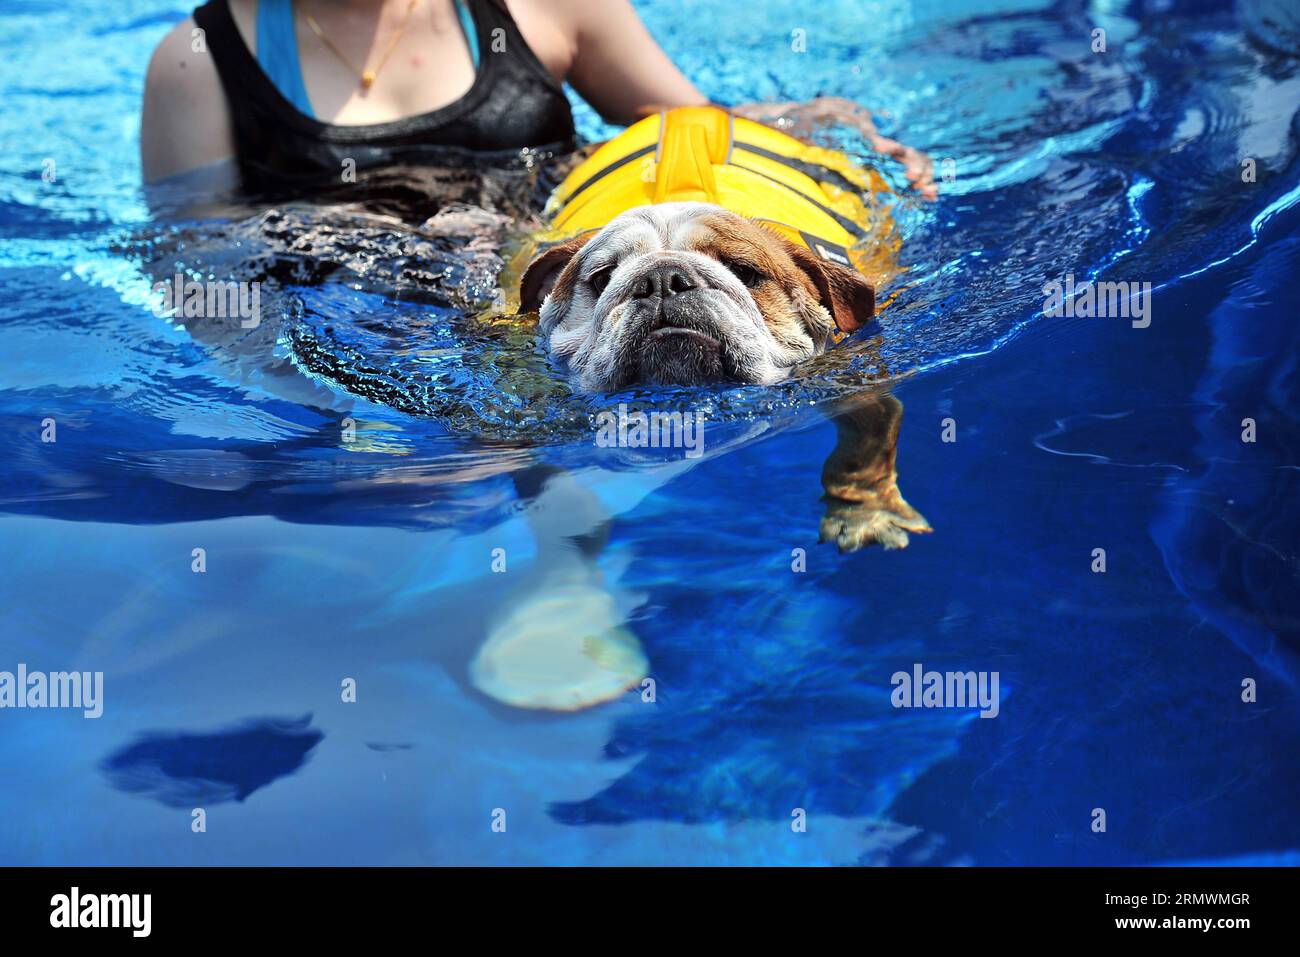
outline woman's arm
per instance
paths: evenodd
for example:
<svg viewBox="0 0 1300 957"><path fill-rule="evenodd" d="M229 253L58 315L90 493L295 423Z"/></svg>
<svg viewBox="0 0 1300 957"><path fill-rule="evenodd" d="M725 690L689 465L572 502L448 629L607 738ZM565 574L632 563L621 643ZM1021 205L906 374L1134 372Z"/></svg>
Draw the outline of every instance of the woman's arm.
<svg viewBox="0 0 1300 957"><path fill-rule="evenodd" d="M563 74L582 97L610 122L627 124L659 110L679 106L708 104L708 99L677 69L642 23L628 0L535 0L537 12L565 39L567 56L551 55L552 61L568 61L551 67ZM743 104L730 109L737 114L775 125L795 135L808 135L816 128L831 125L849 125L860 129L873 148L902 164L910 184L926 199L937 198L932 161L925 153L878 134L867 108L839 97L820 97L808 103Z"/></svg>
<svg viewBox="0 0 1300 957"><path fill-rule="evenodd" d="M194 21L188 18L170 32L155 49L147 71L141 123L141 162L144 182L151 183L233 159L235 153L225 98L212 57L206 50L196 53L192 47Z"/></svg>
<svg viewBox="0 0 1300 957"><path fill-rule="evenodd" d="M628 0L539 0L540 5L560 24L571 46L571 58L567 78L576 91L607 121L622 124L629 124L662 108L705 104L709 101L677 68L646 29Z"/></svg>

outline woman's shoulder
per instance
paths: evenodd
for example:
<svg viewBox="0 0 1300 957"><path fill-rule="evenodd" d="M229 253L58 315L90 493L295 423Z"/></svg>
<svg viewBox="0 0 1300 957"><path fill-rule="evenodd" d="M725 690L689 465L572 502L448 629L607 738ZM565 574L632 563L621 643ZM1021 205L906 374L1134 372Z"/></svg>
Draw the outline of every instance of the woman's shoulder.
<svg viewBox="0 0 1300 957"><path fill-rule="evenodd" d="M208 38L192 17L187 17L162 38L151 56L146 75L146 97L155 93L164 100L188 104L201 107L208 105L215 98L221 102L222 92L218 71L208 48Z"/></svg>
<svg viewBox="0 0 1300 957"><path fill-rule="evenodd" d="M155 48L149 66L150 76L156 75L180 82L185 82L195 77L201 80L217 78L217 70L210 54L211 38L192 14L176 24L161 40ZM251 41L255 35L256 7L255 0L215 0L206 4L195 13L207 13L204 23L211 24L213 15L222 7L227 10L241 37L252 48Z"/></svg>
<svg viewBox="0 0 1300 957"><path fill-rule="evenodd" d="M226 103L218 72L208 48L207 37L191 16L176 25L158 44L151 57L146 74L141 135L142 157L145 179L151 181L229 157L232 152Z"/></svg>
<svg viewBox="0 0 1300 957"><path fill-rule="evenodd" d="M507 12L531 50L557 81L563 82L568 77L580 40L580 17L577 4L572 0L486 0Z"/></svg>

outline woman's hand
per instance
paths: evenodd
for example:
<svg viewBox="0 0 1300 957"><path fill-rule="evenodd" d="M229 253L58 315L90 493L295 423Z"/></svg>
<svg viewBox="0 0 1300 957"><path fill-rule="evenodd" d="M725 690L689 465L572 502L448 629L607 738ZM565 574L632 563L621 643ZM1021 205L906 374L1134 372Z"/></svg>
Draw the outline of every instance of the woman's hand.
<svg viewBox="0 0 1300 957"><path fill-rule="evenodd" d="M813 133L831 126L849 126L860 130L873 149L901 163L911 185L925 200L937 199L938 188L934 180L934 165L928 154L880 134L873 122L870 111L856 102L841 97L819 97L807 102L789 102L745 104L731 109L733 113L771 125L795 136L810 137Z"/></svg>

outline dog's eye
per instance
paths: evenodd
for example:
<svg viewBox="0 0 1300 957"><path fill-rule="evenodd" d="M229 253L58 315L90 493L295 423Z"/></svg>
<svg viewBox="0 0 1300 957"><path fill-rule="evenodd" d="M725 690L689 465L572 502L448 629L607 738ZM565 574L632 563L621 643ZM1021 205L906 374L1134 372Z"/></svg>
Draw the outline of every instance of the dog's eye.
<svg viewBox="0 0 1300 957"><path fill-rule="evenodd" d="M614 266L608 266L598 271L590 276L587 281L589 286L598 297L608 285L612 276L614 270Z"/></svg>
<svg viewBox="0 0 1300 957"><path fill-rule="evenodd" d="M724 264L746 287L755 288L767 279L766 275L756 268L746 263L728 260L724 260Z"/></svg>

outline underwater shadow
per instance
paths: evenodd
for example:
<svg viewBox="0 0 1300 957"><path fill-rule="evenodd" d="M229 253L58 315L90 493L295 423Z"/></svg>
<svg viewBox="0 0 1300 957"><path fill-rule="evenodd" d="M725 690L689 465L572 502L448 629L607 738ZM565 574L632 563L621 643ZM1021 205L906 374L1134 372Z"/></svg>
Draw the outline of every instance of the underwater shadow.
<svg viewBox="0 0 1300 957"><path fill-rule="evenodd" d="M106 758L100 767L120 791L148 796L171 808L234 801L242 802L257 791L300 770L325 734L309 727L312 716L308 714L296 719L256 718L225 730L204 734L182 733L152 733Z"/></svg>

